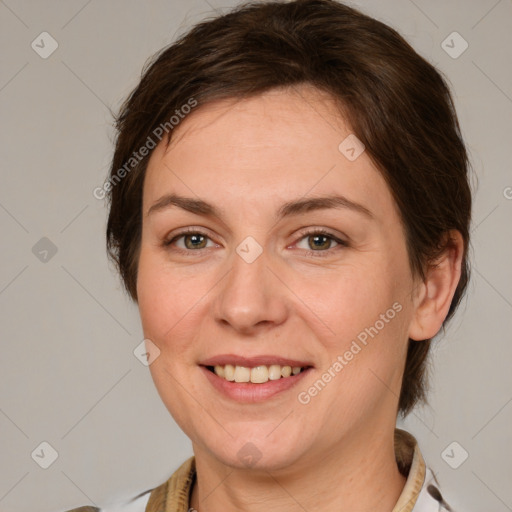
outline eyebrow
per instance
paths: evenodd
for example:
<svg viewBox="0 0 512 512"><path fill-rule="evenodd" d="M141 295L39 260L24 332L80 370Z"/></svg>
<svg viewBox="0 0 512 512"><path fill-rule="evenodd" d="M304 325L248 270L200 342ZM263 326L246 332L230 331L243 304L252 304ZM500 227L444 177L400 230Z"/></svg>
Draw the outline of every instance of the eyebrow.
<svg viewBox="0 0 512 512"><path fill-rule="evenodd" d="M302 214L317 210L328 209L348 209L361 214L371 219L374 219L374 215L368 208L341 195L328 195L328 196L304 198L284 203L277 212L277 219L280 220L285 217ZM180 196L176 194L166 194L158 199L148 210L147 215L170 208L174 206L195 214L223 219L223 214L217 207L203 200L189 197Z"/></svg>

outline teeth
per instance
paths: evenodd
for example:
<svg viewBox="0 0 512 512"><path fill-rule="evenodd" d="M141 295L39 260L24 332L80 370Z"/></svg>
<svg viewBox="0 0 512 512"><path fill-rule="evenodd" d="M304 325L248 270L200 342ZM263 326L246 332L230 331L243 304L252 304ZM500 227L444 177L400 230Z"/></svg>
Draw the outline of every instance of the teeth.
<svg viewBox="0 0 512 512"><path fill-rule="evenodd" d="M234 378L235 376L235 382L249 382L251 377L251 372L250 368L240 366L236 366L235 369Z"/></svg>
<svg viewBox="0 0 512 512"><path fill-rule="evenodd" d="M279 365L271 365L268 370L268 374L269 380L277 380L281 378L281 366Z"/></svg>
<svg viewBox="0 0 512 512"><path fill-rule="evenodd" d="M259 367L255 367L250 370L250 381L253 383L264 383L268 381L269 379L269 371L267 367L265 366L257 366Z"/></svg>
<svg viewBox="0 0 512 512"><path fill-rule="evenodd" d="M229 381L234 381L235 379L235 367L231 365L226 365L224 368L224 378ZM223 368L218 366L214 368Z"/></svg>
<svg viewBox="0 0 512 512"><path fill-rule="evenodd" d="M251 368L240 366L235 366L228 364L224 366L218 365L214 366L214 373L218 376L232 382L243 383L249 382L254 383L265 383L271 380L276 380L299 374L303 368L297 367L275 365L265 366L263 365Z"/></svg>

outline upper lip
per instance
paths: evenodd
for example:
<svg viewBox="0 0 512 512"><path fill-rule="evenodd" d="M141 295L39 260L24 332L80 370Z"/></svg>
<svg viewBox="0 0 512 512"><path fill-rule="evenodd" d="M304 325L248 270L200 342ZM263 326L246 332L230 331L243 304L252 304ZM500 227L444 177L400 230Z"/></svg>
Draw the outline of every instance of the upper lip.
<svg viewBox="0 0 512 512"><path fill-rule="evenodd" d="M263 355L248 357L231 354L222 354L203 360L198 364L205 366L223 366L229 364L235 366L253 367L266 365L265 366L275 365L297 367L307 367L312 366L311 363L283 357L275 355Z"/></svg>

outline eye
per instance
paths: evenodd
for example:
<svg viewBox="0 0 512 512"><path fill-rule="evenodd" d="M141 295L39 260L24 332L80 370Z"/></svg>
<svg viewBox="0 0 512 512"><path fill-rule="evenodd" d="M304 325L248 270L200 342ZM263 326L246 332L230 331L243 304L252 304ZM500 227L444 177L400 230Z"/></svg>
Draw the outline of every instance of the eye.
<svg viewBox="0 0 512 512"><path fill-rule="evenodd" d="M164 246L167 247L175 245L177 250L184 252L188 252L208 248L206 244L210 237L205 233L196 229L190 229L190 228L177 234L172 238L164 242Z"/></svg>
<svg viewBox="0 0 512 512"><path fill-rule="evenodd" d="M331 249L334 249L348 246L348 244L331 233L322 229L317 229L304 232L301 233L302 237L296 246L311 253L332 253ZM324 256L327 254L315 254L315 256ZM300 243L305 243L306 246L300 247Z"/></svg>
<svg viewBox="0 0 512 512"><path fill-rule="evenodd" d="M300 249L308 251L308 255L312 255L321 257L330 255L335 250L343 247L347 247L348 243L335 236L335 235L323 229L313 229L315 230L304 231L300 233L301 236L296 246ZM164 247L186 254L190 254L197 251L215 246L216 244L212 242L208 234L195 228L188 228L175 235L170 239L163 242ZM299 244L305 244L302 248ZM209 240L211 245L207 246Z"/></svg>

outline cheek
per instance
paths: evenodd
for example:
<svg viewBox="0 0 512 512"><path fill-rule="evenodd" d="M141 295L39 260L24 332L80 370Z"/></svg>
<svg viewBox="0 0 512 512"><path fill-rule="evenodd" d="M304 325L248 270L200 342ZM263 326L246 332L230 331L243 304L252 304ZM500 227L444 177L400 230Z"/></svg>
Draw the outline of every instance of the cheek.
<svg viewBox="0 0 512 512"><path fill-rule="evenodd" d="M359 334L372 326L390 309L388 316L393 316L396 312L392 307L395 302L400 302L400 287L397 280L393 279L391 273L387 271L386 267L374 264L351 269L342 269L337 273L327 276L323 285L323 293L317 292L313 295L315 310L320 318L325 318L326 322L334 333L333 338L345 342L348 338L353 339Z"/></svg>
<svg viewBox="0 0 512 512"><path fill-rule="evenodd" d="M150 338L159 336L161 332L172 319L169 314L173 315L174 310L171 306L166 284L160 272L158 267L154 265L150 256L146 256L146 252L142 250L140 256L137 279L138 306L145 336Z"/></svg>
<svg viewBox="0 0 512 512"><path fill-rule="evenodd" d="M205 313L201 310L202 302L197 300L205 293L198 294L197 290L191 284L189 278L183 279L175 273L170 274L160 257L154 253L142 249L140 255L137 287L138 293L138 305L145 338L150 339L160 349L160 354L149 367L150 372L156 388L163 402L174 419L186 433L192 430L190 417L198 417L202 413L196 402L190 400L190 395L200 396L200 390L194 389L194 382L188 382L185 389L183 384L190 376L190 372L195 370L194 345L193 340L194 332L192 328L199 320L199 316ZM199 285L202 280L198 279L195 285Z"/></svg>
<svg viewBox="0 0 512 512"><path fill-rule="evenodd" d="M366 400L389 392L387 386L397 392L407 345L406 327L410 314L406 299L409 282L406 267L394 264L391 258L385 261L377 255L370 264L348 270L344 269L337 279L331 279L323 298L317 304L324 308L317 312L334 333L323 339L324 348L327 352L323 370L336 374L337 383L331 388L339 390L330 399L343 403L344 407L360 407L362 397ZM338 365L333 369L336 360Z"/></svg>
<svg viewBox="0 0 512 512"><path fill-rule="evenodd" d="M347 302L345 311L336 325L338 335L335 341L324 344L328 355L317 377L324 382L329 381L318 400L317 411L328 410L334 422L343 422L371 417L379 411L394 407L394 402L400 391L400 385L407 344L403 326L403 316L408 314L406 310L398 301L392 302L384 301L379 309L371 300L365 312L358 304Z"/></svg>
<svg viewBox="0 0 512 512"><path fill-rule="evenodd" d="M204 325L211 310L209 303L216 280L205 271L199 271L193 266L171 269L160 252L143 248L140 255L137 287L139 312L145 337L150 339L160 350L159 365L152 364L150 370L162 373L166 369L181 378L186 377L189 370L195 368L204 333Z"/></svg>
<svg viewBox="0 0 512 512"><path fill-rule="evenodd" d="M176 333L179 329L181 321L186 323L187 310L191 312L197 294L191 291L193 287L187 286L187 282L172 275L166 269L159 256L143 247L140 254L137 283L138 301L139 312L145 336L153 341L163 350L166 346L166 340L173 338L176 339Z"/></svg>

